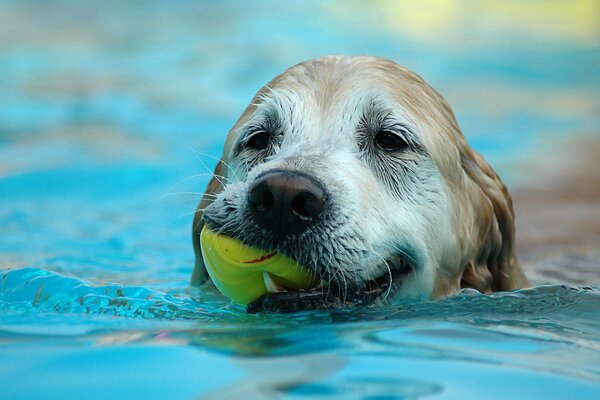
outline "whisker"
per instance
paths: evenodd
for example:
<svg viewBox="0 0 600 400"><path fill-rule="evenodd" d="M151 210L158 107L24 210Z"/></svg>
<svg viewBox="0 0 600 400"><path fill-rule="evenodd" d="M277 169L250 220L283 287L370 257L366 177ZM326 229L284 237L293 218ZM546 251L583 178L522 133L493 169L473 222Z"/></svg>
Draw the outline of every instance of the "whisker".
<svg viewBox="0 0 600 400"><path fill-rule="evenodd" d="M226 162L220 158L209 154L198 151L192 148L190 149L196 154L202 156L208 157L216 160L224 164L228 170L232 172L236 181L240 181L240 180L235 170Z"/></svg>
<svg viewBox="0 0 600 400"><path fill-rule="evenodd" d="M214 174L201 159L197 157L198 160L207 171L212 174L213 177L218 181L221 186L221 188L225 188L226 186L226 185L221 178L221 176ZM227 183L227 178L224 178L225 182Z"/></svg>
<svg viewBox="0 0 600 400"><path fill-rule="evenodd" d="M193 215L197 214L198 213L202 213L206 210L206 206L205 208L195 208L194 211L187 212L175 217L176 220Z"/></svg>
<svg viewBox="0 0 600 400"><path fill-rule="evenodd" d="M235 171L229 167L230 166L219 158L199 151L194 149L190 143L186 139L186 143L188 148L196 157L208 172L212 174L217 180L221 185L224 189L225 186L220 178L224 178L225 177L218 176L211 171L199 156L202 155L211 158L215 159L218 161L223 162L224 165L233 172L237 181L239 181L239 179L235 173Z"/></svg>
<svg viewBox="0 0 600 400"><path fill-rule="evenodd" d="M213 194L209 193L201 192L189 191L181 191L179 192L167 193L161 196L160 199L162 199L179 195L193 195L204 196L206 195L209 196Z"/></svg>
<svg viewBox="0 0 600 400"><path fill-rule="evenodd" d="M378 252L374 251L373 252L374 254L378 256L382 260L388 271L389 276L390 280L387 291L383 297L383 300L386 300L389 295L390 294L393 282L393 274L391 269L388 263L385 259L385 258L381 256Z"/></svg>
<svg viewBox="0 0 600 400"><path fill-rule="evenodd" d="M194 154L196 158L201 164L220 184L223 189L226 186L221 179L221 176L218 175L213 172L204 162L199 156L203 154L202 153L192 148L190 144L188 142L188 146L190 150ZM208 156L212 157L213 156L207 155ZM227 178L224 179L227 180Z"/></svg>
<svg viewBox="0 0 600 400"><path fill-rule="evenodd" d="M340 274L344 285L343 296L342 300L342 304L343 306L346 304L348 292L348 286L347 281L345 275L342 270L341 267L338 267L338 271L339 270L341 274Z"/></svg>
<svg viewBox="0 0 600 400"><path fill-rule="evenodd" d="M170 187L170 188L166 190L166 194L170 192L178 186L190 180L197 178L208 176L215 176L215 174L211 172L207 172L209 173L204 173L196 174L186 178L184 178ZM219 175L220 179L221 178L227 179L224 177Z"/></svg>
<svg viewBox="0 0 600 400"><path fill-rule="evenodd" d="M414 258L404 251L400 249L396 249L396 251L403 255L406 259L410 260L410 262L414 265L418 265L416 260Z"/></svg>
<svg viewBox="0 0 600 400"><path fill-rule="evenodd" d="M332 275L331 270L331 266L333 265L333 261L334 255L331 251L329 254L330 255L329 260L325 268L325 272L326 271L328 275L327 288L327 294L329 295L331 292L331 282L332 282L335 275L335 271Z"/></svg>

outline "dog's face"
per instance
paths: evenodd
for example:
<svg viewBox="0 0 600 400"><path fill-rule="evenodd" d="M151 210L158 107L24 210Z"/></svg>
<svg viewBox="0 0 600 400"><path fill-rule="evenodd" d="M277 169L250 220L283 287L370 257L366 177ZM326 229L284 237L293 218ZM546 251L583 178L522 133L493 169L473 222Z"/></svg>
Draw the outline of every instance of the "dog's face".
<svg viewBox="0 0 600 400"><path fill-rule="evenodd" d="M238 238L248 245L284 253L321 276L326 284L317 290L323 297L316 301L338 305L351 304L389 296L418 300L448 295L467 285L483 291L515 288L524 282L513 255L513 221L510 197L501 182L482 158L468 147L446 102L418 76L390 61L371 57L327 57L294 66L273 80L260 91L229 133L221 162L199 208L194 224L194 238L197 260L193 283L198 283L205 275L196 237L202 224L227 235ZM270 304L276 304L278 295L271 295ZM294 301L302 304L302 296L296 296ZM279 298L289 300L289 295L280 294Z"/></svg>

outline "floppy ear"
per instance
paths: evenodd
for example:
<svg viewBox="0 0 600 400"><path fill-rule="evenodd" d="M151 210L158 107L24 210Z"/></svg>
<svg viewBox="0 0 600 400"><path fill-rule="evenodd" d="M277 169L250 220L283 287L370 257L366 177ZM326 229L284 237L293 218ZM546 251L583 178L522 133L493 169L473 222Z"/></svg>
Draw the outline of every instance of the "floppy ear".
<svg viewBox="0 0 600 400"><path fill-rule="evenodd" d="M214 200L215 196L223 190L223 185L220 177L223 177L225 173L225 164L221 161L219 161L216 167L213 175L196 210L193 222L192 233L193 245L195 256L195 264L191 279L191 286L199 286L207 280L208 276L201 253L200 242L200 233L203 227L204 223L202 218L204 213L204 209L210 205Z"/></svg>
<svg viewBox="0 0 600 400"><path fill-rule="evenodd" d="M471 236L471 253L466 261L461 283L462 288L468 287L476 289L483 293L517 289L527 285L527 280L516 258L514 250L515 229L512 199L506 187L497 175L481 155L471 149L463 139L460 144L461 161L464 174L465 186L468 198L462 199L472 206L470 211L472 227Z"/></svg>

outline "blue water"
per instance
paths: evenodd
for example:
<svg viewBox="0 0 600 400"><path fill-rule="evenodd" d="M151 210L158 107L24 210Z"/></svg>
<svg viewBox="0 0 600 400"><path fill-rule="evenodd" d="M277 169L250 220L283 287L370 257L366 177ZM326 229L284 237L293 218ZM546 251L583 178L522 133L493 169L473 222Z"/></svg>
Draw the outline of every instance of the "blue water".
<svg viewBox="0 0 600 400"><path fill-rule="evenodd" d="M193 262L190 234L193 212L222 148L224 136L253 95L269 79L297 61L329 53L372 54L389 57L419 72L449 100L471 145L483 153L513 190L531 179L522 161L543 147L600 133L600 32L592 16L600 14L596 3L476 2L332 2L213 2L159 1L131 2L0 2L0 399L78 399L311 398L371 399L420 398L596 398L600 396L600 271L588 286L540 284L532 289L488 296L467 291L451 298L422 304L277 315L246 315L213 291L187 288Z"/></svg>

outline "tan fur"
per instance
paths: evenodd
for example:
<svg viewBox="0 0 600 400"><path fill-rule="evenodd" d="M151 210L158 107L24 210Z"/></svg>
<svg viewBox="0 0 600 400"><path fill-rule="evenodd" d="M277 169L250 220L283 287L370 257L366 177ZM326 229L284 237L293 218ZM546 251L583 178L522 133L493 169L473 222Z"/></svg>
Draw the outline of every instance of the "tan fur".
<svg viewBox="0 0 600 400"><path fill-rule="evenodd" d="M527 286L527 281L515 257L514 250L515 230L511 196L499 177L481 156L470 148L459 128L451 108L442 97L416 74L388 60L365 56L355 57L327 57L298 64L272 80L256 96L229 133L222 159L215 171L215 175L228 176L224 163L229 163L237 130L249 119L261 97L275 87L294 91L301 87L311 87L323 112L334 112L336 104L344 99L346 91L355 90L357 86L368 88L383 84L399 108L403 109L426 134L420 138L439 169L449 193L458 257L457 262L438 271L433 284L432 298L449 295L461 288L470 287L486 293L499 290L510 290ZM198 285L207 279L200 252L198 236L202 226L202 211L222 189L219 179L213 178L210 182L194 219L193 238L196 262L191 285Z"/></svg>

